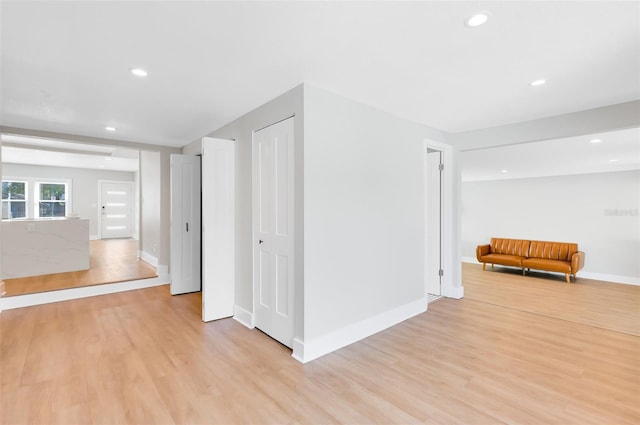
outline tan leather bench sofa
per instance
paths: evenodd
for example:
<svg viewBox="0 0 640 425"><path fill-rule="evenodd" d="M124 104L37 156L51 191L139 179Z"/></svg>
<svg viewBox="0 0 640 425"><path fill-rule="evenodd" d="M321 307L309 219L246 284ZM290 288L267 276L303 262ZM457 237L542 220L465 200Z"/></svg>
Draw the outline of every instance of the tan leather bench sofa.
<svg viewBox="0 0 640 425"><path fill-rule="evenodd" d="M575 278L576 273L584 266L585 253L578 250L578 243L572 243L495 238L491 238L491 243L487 245L479 245L476 250L477 260L483 264L484 271L487 263L492 265L497 264L522 268L523 274L530 269L564 273L567 283L570 283L571 274Z"/></svg>

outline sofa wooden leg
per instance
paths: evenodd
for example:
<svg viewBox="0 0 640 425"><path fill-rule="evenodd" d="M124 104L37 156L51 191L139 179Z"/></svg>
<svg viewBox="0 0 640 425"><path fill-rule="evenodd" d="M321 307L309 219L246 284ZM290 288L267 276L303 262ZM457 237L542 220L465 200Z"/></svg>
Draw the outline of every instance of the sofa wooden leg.
<svg viewBox="0 0 640 425"><path fill-rule="evenodd" d="M524 268L522 268L522 275L525 276L526 274L526 269Z"/></svg>
<svg viewBox="0 0 640 425"><path fill-rule="evenodd" d="M482 263L482 270L485 271L486 269L486 263Z"/></svg>
<svg viewBox="0 0 640 425"><path fill-rule="evenodd" d="M565 273L566 280L569 285L570 283L570 275L569 273Z"/></svg>

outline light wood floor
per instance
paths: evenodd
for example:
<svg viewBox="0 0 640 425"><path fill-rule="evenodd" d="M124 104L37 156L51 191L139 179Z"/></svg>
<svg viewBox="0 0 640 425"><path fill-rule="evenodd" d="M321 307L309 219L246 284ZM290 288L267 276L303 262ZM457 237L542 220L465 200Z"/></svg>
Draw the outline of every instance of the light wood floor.
<svg viewBox="0 0 640 425"><path fill-rule="evenodd" d="M290 351L257 330L250 330L230 318L206 324L200 321L200 293L171 297L166 286L7 311L0 314L1 423L112 424L273 424L277 423L408 424L640 424L640 337L608 329L608 324L591 325L558 317L561 313L544 314L547 298L556 293L556 307L575 303L575 293L567 293L565 284L540 281L541 288L533 288L512 277L508 296L492 295L492 302L480 300L482 287L505 277L487 271L464 283L469 297L461 300L442 299L429 305L428 312L303 366L290 357ZM595 309L600 300L584 295L584 311ZM539 307L518 308L518 299L528 299ZM475 271L464 266L464 280ZM612 295L606 302L626 303ZM639 321L637 312L625 320Z"/></svg>
<svg viewBox="0 0 640 425"><path fill-rule="evenodd" d="M150 278L157 276L156 269L149 264L137 258L138 241L131 239L111 239L107 240L90 240L90 269L83 271L60 273L13 279L5 279L5 296L9 296L86 286Z"/></svg>
<svg viewBox="0 0 640 425"><path fill-rule="evenodd" d="M501 267L496 266L493 270L482 271L482 265L463 263L464 289L465 298L582 324L640 336L640 287L631 285L619 284L581 278L579 274L570 284L566 283L564 275L530 271L526 276L522 276L521 269Z"/></svg>

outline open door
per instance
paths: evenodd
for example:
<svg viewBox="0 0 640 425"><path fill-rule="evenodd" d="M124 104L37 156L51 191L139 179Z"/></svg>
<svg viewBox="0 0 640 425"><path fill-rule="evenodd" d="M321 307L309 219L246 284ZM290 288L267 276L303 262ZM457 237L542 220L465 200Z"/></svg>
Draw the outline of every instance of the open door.
<svg viewBox="0 0 640 425"><path fill-rule="evenodd" d="M202 249L203 269L202 320L206 322L232 316L235 302L235 141L231 140L208 138L203 138L202 147L202 210L203 240Z"/></svg>
<svg viewBox="0 0 640 425"><path fill-rule="evenodd" d="M442 295L442 290L441 283L443 271L442 258L442 181L441 176L443 169L442 156L442 152L429 148L427 152L426 207L426 230L427 234L426 253L426 289L428 300Z"/></svg>
<svg viewBox="0 0 640 425"><path fill-rule="evenodd" d="M200 157L194 156L172 154L170 158L171 184L171 241L170 264L171 281L170 290L172 295L201 291L201 229L200 217L201 211Z"/></svg>

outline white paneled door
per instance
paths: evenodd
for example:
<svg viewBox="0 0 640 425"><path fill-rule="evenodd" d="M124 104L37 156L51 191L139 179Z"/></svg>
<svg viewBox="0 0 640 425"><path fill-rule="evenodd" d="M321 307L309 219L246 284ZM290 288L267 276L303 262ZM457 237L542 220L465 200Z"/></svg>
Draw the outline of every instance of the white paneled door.
<svg viewBox="0 0 640 425"><path fill-rule="evenodd" d="M293 162L294 142L294 118L292 117L255 132L253 139L254 237L254 286L255 326L288 347L292 347L294 327L293 297L294 267L294 202Z"/></svg>
<svg viewBox="0 0 640 425"><path fill-rule="evenodd" d="M126 182L100 181L100 235L101 239L120 238L127 238L132 237L133 217L133 182Z"/></svg>
<svg viewBox="0 0 640 425"><path fill-rule="evenodd" d="M201 170L200 157L196 156L171 154L170 159L170 166L171 224L171 235L170 266L171 280L170 291L172 295L201 291L201 181Z"/></svg>

